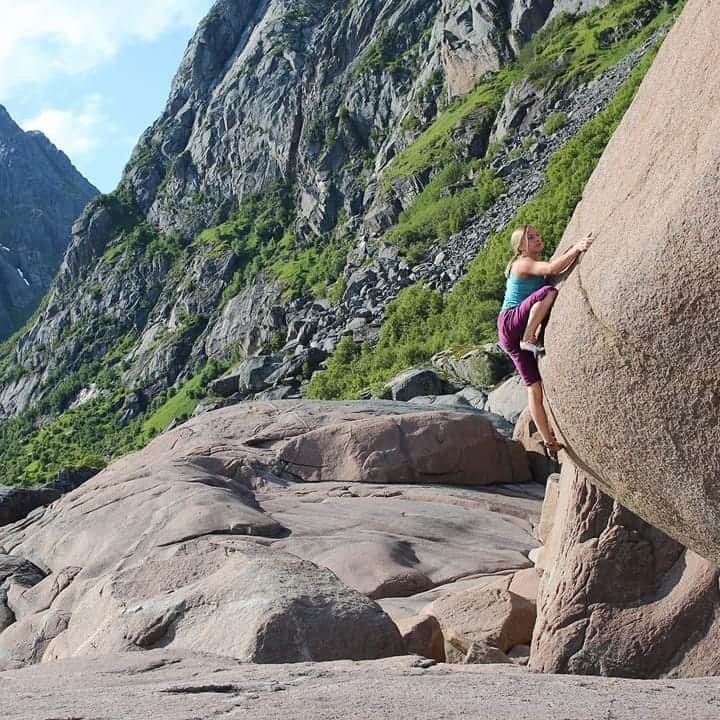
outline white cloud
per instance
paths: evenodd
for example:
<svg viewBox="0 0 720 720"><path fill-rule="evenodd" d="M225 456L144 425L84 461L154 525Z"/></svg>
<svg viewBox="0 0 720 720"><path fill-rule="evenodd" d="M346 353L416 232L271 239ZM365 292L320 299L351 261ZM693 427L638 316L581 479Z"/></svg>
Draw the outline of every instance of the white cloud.
<svg viewBox="0 0 720 720"><path fill-rule="evenodd" d="M85 97L79 105L71 109L46 108L36 116L20 123L24 130L40 130L57 146L72 158L86 156L118 133L119 129L105 110L105 99L99 93Z"/></svg>
<svg viewBox="0 0 720 720"><path fill-rule="evenodd" d="M42 83L55 78L85 72L109 60L126 44L137 41L151 41L175 27L194 27L209 7L209 0L54 0L0 0L0 99L12 89L24 85Z"/></svg>

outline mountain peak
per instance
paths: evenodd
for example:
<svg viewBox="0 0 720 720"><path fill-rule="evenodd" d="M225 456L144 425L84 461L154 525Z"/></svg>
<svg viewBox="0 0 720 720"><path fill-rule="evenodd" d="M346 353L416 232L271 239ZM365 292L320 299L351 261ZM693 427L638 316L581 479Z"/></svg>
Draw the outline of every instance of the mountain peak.
<svg viewBox="0 0 720 720"><path fill-rule="evenodd" d="M0 103L0 137L4 137L15 136L24 132L12 118L6 108Z"/></svg>

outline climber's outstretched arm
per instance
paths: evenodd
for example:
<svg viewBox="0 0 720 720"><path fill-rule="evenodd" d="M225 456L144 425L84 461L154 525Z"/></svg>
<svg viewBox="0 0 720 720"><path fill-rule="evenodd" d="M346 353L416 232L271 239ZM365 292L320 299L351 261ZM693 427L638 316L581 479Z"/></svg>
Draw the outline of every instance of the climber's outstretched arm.
<svg viewBox="0 0 720 720"><path fill-rule="evenodd" d="M557 275L563 272L578 258L581 253L586 251L591 245L593 241L592 233L587 236L562 255L550 261L545 261L535 260L530 257L522 256L514 261L514 269L517 274L521 276L550 276Z"/></svg>

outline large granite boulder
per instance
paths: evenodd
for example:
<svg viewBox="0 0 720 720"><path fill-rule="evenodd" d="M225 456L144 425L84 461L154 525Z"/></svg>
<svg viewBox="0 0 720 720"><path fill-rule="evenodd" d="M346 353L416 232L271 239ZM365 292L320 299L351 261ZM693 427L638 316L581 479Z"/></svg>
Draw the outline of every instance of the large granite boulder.
<svg viewBox="0 0 720 720"><path fill-rule="evenodd" d="M264 390L269 386L268 378L278 367L278 362L273 356L261 355L245 360L234 368L210 383L210 391L214 394L226 397L238 392L245 395Z"/></svg>
<svg viewBox="0 0 720 720"><path fill-rule="evenodd" d="M0 639L0 654L4 660L34 661L162 647L211 652L254 662L292 662L349 658L365 659L396 655L403 651L400 634L376 603L343 585L334 574L307 561L236 538L203 538L173 545L123 563L96 579L77 579L72 590L56 600L50 613L39 613L40 617L65 618L52 635L34 614L14 624ZM42 646L42 656L35 651Z"/></svg>
<svg viewBox="0 0 720 720"><path fill-rule="evenodd" d="M526 664L529 656L538 593L539 577L535 567L513 568L508 564L503 568L488 572L487 566L476 573L464 575L419 593L403 597L395 596L379 598L378 603L400 629L409 651L444 662L472 664L509 663Z"/></svg>
<svg viewBox="0 0 720 720"><path fill-rule="evenodd" d="M406 650L409 654L416 654L440 662L445 662L446 658L444 647L444 640L442 630L436 618L430 615L421 615L404 618L396 622L398 628L405 644Z"/></svg>
<svg viewBox="0 0 720 720"><path fill-rule="evenodd" d="M717 28L720 23L720 4L711 0L689 0L660 50L633 103L617 129L588 184L558 250L559 254L589 231L594 231L598 240L564 281L545 334L547 354L541 367L548 402L560 436L578 465L604 490L647 521L709 560L720 563L720 497L717 468L720 464L720 299L717 289L717 257L720 250L720 195L718 191L720 116L717 112L720 82Z"/></svg>
<svg viewBox="0 0 720 720"><path fill-rule="evenodd" d="M538 601L538 618L533 637L530 668L542 672L610 675L630 677L701 676L720 674L720 572L717 567L651 526L591 484L571 463L563 464L554 521L540 558L543 571Z"/></svg>
<svg viewBox="0 0 720 720"><path fill-rule="evenodd" d="M279 457L285 464L287 472L305 481L331 480L410 483L437 482L465 485L483 485L495 483L522 482L529 480L528 460L522 445L503 438L481 413L456 414L452 411L439 411L434 413L422 412L393 417L388 416L326 426L291 439L279 451Z"/></svg>
<svg viewBox="0 0 720 720"><path fill-rule="evenodd" d="M528 398L527 389L522 383L518 375L514 375L497 386L489 392L485 409L489 412L504 418L513 425L517 423L521 415L528 405Z"/></svg>
<svg viewBox="0 0 720 720"><path fill-rule="evenodd" d="M494 386L514 371L511 359L499 345L488 344L480 348L474 348L459 356L447 350L436 354L432 359L432 364L441 371L459 380L463 383L479 387Z"/></svg>

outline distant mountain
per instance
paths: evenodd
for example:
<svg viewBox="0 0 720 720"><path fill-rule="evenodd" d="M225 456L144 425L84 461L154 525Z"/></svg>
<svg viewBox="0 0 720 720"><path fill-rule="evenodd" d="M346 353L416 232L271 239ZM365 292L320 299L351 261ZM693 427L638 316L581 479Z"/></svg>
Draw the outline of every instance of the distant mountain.
<svg viewBox="0 0 720 720"><path fill-rule="evenodd" d="M48 289L70 241L72 224L85 206L99 191L80 174L64 153L56 148L42 133L36 131L24 132L12 119L4 107L0 104L0 340L16 331L33 312Z"/></svg>

